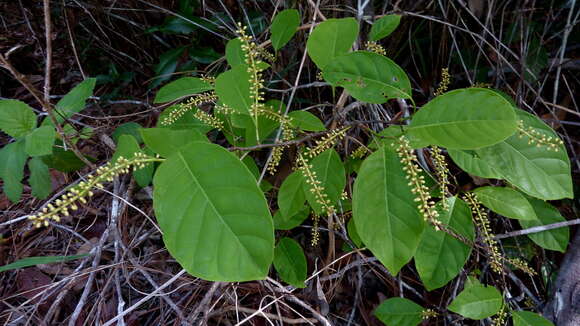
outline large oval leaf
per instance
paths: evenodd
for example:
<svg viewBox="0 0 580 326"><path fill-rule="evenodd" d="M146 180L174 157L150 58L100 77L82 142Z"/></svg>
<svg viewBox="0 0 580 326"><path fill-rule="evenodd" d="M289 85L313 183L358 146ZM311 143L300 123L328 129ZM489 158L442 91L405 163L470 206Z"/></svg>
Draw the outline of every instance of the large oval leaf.
<svg viewBox="0 0 580 326"><path fill-rule="evenodd" d="M561 222L564 222L565 220L556 208L550 204L541 200L529 197L527 199L535 211L535 215L537 218L533 220L520 220L519 223L524 228L528 228ZM536 244L546 249L565 252L569 241L569 236L570 232L568 227L563 227L535 233L528 234L528 237Z"/></svg>
<svg viewBox="0 0 580 326"><path fill-rule="evenodd" d="M426 288L430 291L446 285L451 280L459 273L469 257L472 248L448 234L442 231L437 231L431 227L427 227L424 231L421 237L421 241L415 255L415 264L420 277ZM447 198L449 207L448 211L442 210L442 204L437 204L437 209L439 213L439 220L446 225L452 230L462 235L468 239L473 240L474 236L474 228L471 215L471 211L468 205L463 201L456 197Z"/></svg>
<svg viewBox="0 0 580 326"><path fill-rule="evenodd" d="M484 286L475 279L471 279L467 283L464 289L453 301L447 308L451 311L457 313L465 317L476 320L480 320L491 316L495 314L500 310L503 300L501 293L494 286Z"/></svg>
<svg viewBox="0 0 580 326"><path fill-rule="evenodd" d="M306 196L304 190L304 177L300 171L295 171L288 176L283 182L279 190L277 199L280 212L284 217L289 217L296 214L302 210L306 201Z"/></svg>
<svg viewBox="0 0 580 326"><path fill-rule="evenodd" d="M343 191L346 184L346 176L344 166L337 152L333 149L329 149L317 156L311 161L312 169L316 174L317 180L321 182L321 185L324 189L325 193L332 204L335 204L339 199ZM317 201L317 197L310 190L310 185L304 181L303 187L306 198L308 202L316 214L321 215L325 213L323 206Z"/></svg>
<svg viewBox="0 0 580 326"><path fill-rule="evenodd" d="M453 149L475 149L495 144L513 135L517 127L517 123L515 114L510 103L500 95L488 89L476 88L468 88L448 92L433 99L420 109L413 117L409 130L412 135L431 144Z"/></svg>
<svg viewBox="0 0 580 326"><path fill-rule="evenodd" d="M536 215L533 208L525 197L520 193L514 189L503 187L495 187L487 186L475 189L474 192L477 196L478 200L485 206L500 215L510 218L524 220L533 220L537 219Z"/></svg>
<svg viewBox="0 0 580 326"><path fill-rule="evenodd" d="M415 253L424 225L423 219L419 212L401 163L397 153L387 144L371 155L363 162L354 185L353 202L353 212L356 228L363 242L392 274L396 275L403 265L407 263Z"/></svg>
<svg viewBox="0 0 580 326"><path fill-rule="evenodd" d="M374 314L381 322L388 326L417 326L423 320L422 315L424 308L408 299L398 297L394 297L384 301L375 309Z"/></svg>
<svg viewBox="0 0 580 326"><path fill-rule="evenodd" d="M359 26L356 20L351 18L332 19L328 19L317 26L312 32L307 42L307 52L319 69L323 70L328 63L332 62L333 58L348 52L356 39L358 34Z"/></svg>
<svg viewBox="0 0 580 326"><path fill-rule="evenodd" d="M298 27L300 24L300 15L297 9L288 9L284 10L277 14L272 23L271 28L271 35L272 45L276 51L282 48L293 36L296 32Z"/></svg>
<svg viewBox="0 0 580 326"><path fill-rule="evenodd" d="M210 84L203 80L199 78L193 77L184 77L177 80L171 82L164 86L160 88L154 100L154 103L161 103L173 101L183 97L201 93L202 92L210 90L213 88Z"/></svg>
<svg viewBox="0 0 580 326"><path fill-rule="evenodd" d="M273 258L274 244L274 229L267 203L252 174L239 159L220 146L208 143L195 142L177 152L160 165L154 178L154 207L158 222L162 230L165 244L171 254L191 275L212 281L247 281L265 278Z"/></svg>
<svg viewBox="0 0 580 326"><path fill-rule="evenodd" d="M207 141L207 137L194 129L186 130L188 129L177 129L177 130L165 128L143 128L139 130L146 145L156 153L164 157L168 157L184 146L192 142Z"/></svg>
<svg viewBox="0 0 580 326"><path fill-rule="evenodd" d="M388 100L394 98L411 98L411 87L409 79L403 69L390 59L374 53L366 51L357 51L337 57L324 68L323 73L324 79L333 85L343 87L355 98L361 101L372 103L384 103Z"/></svg>
<svg viewBox="0 0 580 326"><path fill-rule="evenodd" d="M502 174L503 178L524 192L532 196L546 200L553 200L565 198L573 198L570 162L564 146L560 146L558 151L549 151L545 147L529 144L526 138L521 138L517 135L513 135L495 145L477 150L478 156L490 166ZM542 134L553 137L557 137L556 133L538 118L522 110L516 109L517 118L523 121L525 126L530 127Z"/></svg>

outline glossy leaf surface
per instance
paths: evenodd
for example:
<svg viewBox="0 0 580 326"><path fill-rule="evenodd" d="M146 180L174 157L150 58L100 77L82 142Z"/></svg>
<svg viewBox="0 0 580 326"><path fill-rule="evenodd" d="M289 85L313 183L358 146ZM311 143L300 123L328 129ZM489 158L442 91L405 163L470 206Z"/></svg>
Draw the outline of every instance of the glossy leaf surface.
<svg viewBox="0 0 580 326"><path fill-rule="evenodd" d="M384 300L375 310L373 314L387 326L416 326L422 322L422 312L424 309L419 305L408 299L397 297Z"/></svg>
<svg viewBox="0 0 580 326"><path fill-rule="evenodd" d="M271 28L271 35L272 45L276 51L282 48L285 44L289 42L296 32L297 28L300 24L300 15L297 9L286 9L277 14L272 23Z"/></svg>
<svg viewBox="0 0 580 326"><path fill-rule="evenodd" d="M307 276L307 262L303 251L299 243L290 238L285 237L280 239L275 249L273 263L276 270L280 276L285 282L298 288L304 288L305 286L304 282Z"/></svg>
<svg viewBox="0 0 580 326"><path fill-rule="evenodd" d="M333 61L334 58L348 52L351 48L358 35L359 26L357 22L354 18L342 18L338 19L332 18L326 20L315 27L307 41L306 47L309 56L319 69L324 70L326 65Z"/></svg>

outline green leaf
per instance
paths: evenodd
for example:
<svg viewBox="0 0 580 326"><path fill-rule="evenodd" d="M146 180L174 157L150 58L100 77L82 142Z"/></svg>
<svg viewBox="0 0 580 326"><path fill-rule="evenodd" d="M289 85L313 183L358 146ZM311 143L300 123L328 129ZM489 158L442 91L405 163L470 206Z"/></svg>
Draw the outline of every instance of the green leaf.
<svg viewBox="0 0 580 326"><path fill-rule="evenodd" d="M553 200L565 198L573 198L570 162L564 146L560 146L558 151L548 151L545 147L529 144L526 138L521 138L516 134L493 146L480 149L476 151L480 158L494 169L502 174L504 179L528 195L546 200ZM556 133L539 119L533 115L521 110L516 109L517 118L523 121L525 126L534 128L538 133L553 137L557 137Z"/></svg>
<svg viewBox="0 0 580 326"><path fill-rule="evenodd" d="M62 256L55 256L33 257L29 257L21 259L13 263L6 265L0 267L0 272L3 272L11 270L19 269L36 265L43 264L59 263L67 261L74 260L88 256L90 254L78 254L80 255Z"/></svg>
<svg viewBox="0 0 580 326"><path fill-rule="evenodd" d="M476 280L472 278L471 282L467 282L464 289L452 302L448 307L449 310L470 319L479 320L489 317L495 314L500 310L503 303L503 299L501 294L494 286L484 286Z"/></svg>
<svg viewBox="0 0 580 326"><path fill-rule="evenodd" d="M388 36L397 28L400 23L401 17L400 15L386 15L373 23L369 36L370 41L377 41Z"/></svg>
<svg viewBox="0 0 580 326"><path fill-rule="evenodd" d="M183 46L176 48L172 49L161 54L159 58L159 63L154 67L154 71L156 76L151 83L150 88L154 88L158 86L165 81L170 79L175 71L177 67L179 59L183 53L187 48Z"/></svg>
<svg viewBox="0 0 580 326"><path fill-rule="evenodd" d="M225 53L227 62L232 68L236 66L241 64L245 64L245 57L244 53L242 49L242 42L239 38L235 38L228 41L226 45Z"/></svg>
<svg viewBox="0 0 580 326"><path fill-rule="evenodd" d="M422 107L413 117L408 131L416 137L432 144L452 149L474 149L492 145L502 141L514 134L517 128L516 117L510 103L500 95L488 89L476 88L467 88L448 92L435 98Z"/></svg>
<svg viewBox="0 0 580 326"><path fill-rule="evenodd" d="M30 171L29 182L31 186L32 190L32 195L40 199L46 199L52 191L52 187L51 178L48 167L42 160L40 157L34 157L28 162L28 166Z"/></svg>
<svg viewBox="0 0 580 326"><path fill-rule="evenodd" d="M300 111L292 111L287 115L292 118L291 126L307 131L322 131L326 130L325 126L319 118L310 112L306 111L298 110Z"/></svg>
<svg viewBox="0 0 580 326"><path fill-rule="evenodd" d="M515 326L554 326L554 324L540 315L536 313L527 311L512 311L512 319Z"/></svg>
<svg viewBox="0 0 580 326"><path fill-rule="evenodd" d="M137 123L133 122L129 122L121 125L115 129L111 136L115 142L118 142L121 135L130 135L134 137L137 141L139 143L143 143L143 141L139 130L144 127Z"/></svg>
<svg viewBox="0 0 580 326"><path fill-rule="evenodd" d="M55 110L57 123L62 123L64 120L81 111L85 108L87 99L92 96L96 82L96 78L88 78L81 82L65 95L56 105ZM46 119L51 124L50 119Z"/></svg>
<svg viewBox="0 0 580 326"><path fill-rule="evenodd" d="M53 152L53 147L56 135L56 132L53 126L42 126L35 129L30 133L26 135L25 140L25 149L26 153L30 156L38 156L49 155Z"/></svg>
<svg viewBox="0 0 580 326"><path fill-rule="evenodd" d="M36 127L36 120L37 118L32 108L23 102L16 100L0 100L0 130L1 130L12 137L16 138L24 136Z"/></svg>
<svg viewBox="0 0 580 326"><path fill-rule="evenodd" d="M436 231L433 227L427 226L423 232L419 246L415 255L415 264L420 277L427 290L431 291L445 285L451 280L456 277L463 267L469 256L472 248L448 234L442 231ZM471 215L471 211L468 205L463 201L456 197L447 198L449 208L448 212L442 209L442 204L438 203L436 207L439 213L439 220L445 225L454 231L468 239L473 240L474 236L474 228Z"/></svg>
<svg viewBox="0 0 580 326"><path fill-rule="evenodd" d="M525 197L517 191L510 188L502 187L494 187L488 186L486 187L480 187L474 190L474 192L481 203L494 212L500 215L510 218L524 220L536 220L537 218L533 208Z"/></svg>
<svg viewBox="0 0 580 326"><path fill-rule="evenodd" d="M23 178L24 166L26 162L27 156L25 152L25 145L23 139L4 146L0 151L0 177L3 181L3 191L12 202L19 202L23 190L23 186L21 182Z"/></svg>
<svg viewBox="0 0 580 326"><path fill-rule="evenodd" d="M497 179L501 179L503 178L499 172L494 169L485 161L478 157L475 151L469 150L458 150L448 149L448 154L452 159L461 169L470 174L484 178Z"/></svg>
<svg viewBox="0 0 580 326"><path fill-rule="evenodd" d="M356 228L356 223L355 225L354 219L351 218L348 222L347 225L347 229L348 235L350 239L354 243L356 247L361 248L364 246L364 245Z"/></svg>
<svg viewBox="0 0 580 326"><path fill-rule="evenodd" d="M64 172L73 172L79 170L85 166L84 162L79 159L73 152L69 150L65 151L63 148L55 147L52 154L47 156L42 156L43 161L49 168L53 168L59 171Z"/></svg>
<svg viewBox="0 0 580 326"><path fill-rule="evenodd" d="M384 301L375 309L374 314L381 322L388 326L416 326L422 322L422 313L424 309L419 305L408 299L398 297L394 297Z"/></svg>
<svg viewBox="0 0 580 326"><path fill-rule="evenodd" d="M381 104L392 98L411 98L411 87L409 79L403 69L390 59L375 53L364 51L355 51L335 58L325 66L323 73L324 79L333 85L343 87L355 98L364 102Z"/></svg>
<svg viewBox="0 0 580 326"><path fill-rule="evenodd" d="M159 89L155 98L154 103L161 103L173 101L184 97L193 95L197 94L213 89L213 87L205 81L199 78L193 77L184 77L177 80L171 82L165 85Z"/></svg>
<svg viewBox="0 0 580 326"><path fill-rule="evenodd" d="M250 85L249 81L250 77L247 65L243 64L235 65L232 69L221 74L216 78L215 87L215 92L223 103L239 113L248 115L251 110L252 101L250 97Z"/></svg>
<svg viewBox="0 0 580 326"><path fill-rule="evenodd" d="M298 27L300 24L300 15L297 9L288 9L284 10L277 14L272 23L271 28L271 38L273 47L277 51L282 48L285 44L289 42L296 32Z"/></svg>
<svg viewBox="0 0 580 326"><path fill-rule="evenodd" d="M285 217L289 217L295 215L302 210L306 201L306 196L304 190L304 177L300 171L293 171L283 182L279 190L277 199L280 213Z"/></svg>
<svg viewBox="0 0 580 326"><path fill-rule="evenodd" d="M312 170L316 175L317 179L321 184L327 197L331 204L335 204L339 199L343 191L346 184L346 178L344 166L337 152L333 149L329 149L314 158L310 163L312 166ZM305 182L303 184L303 188L307 201L316 213L316 214L321 215L325 213L323 206L317 202L317 198L310 190L310 185Z"/></svg>
<svg viewBox="0 0 580 326"><path fill-rule="evenodd" d="M145 144L156 153L164 157L168 157L179 150L179 149L192 142L207 141L207 137L196 130L176 130L164 128L142 128L140 131Z"/></svg>
<svg viewBox="0 0 580 326"><path fill-rule="evenodd" d="M530 197L526 197L533 208L537 219L531 220L518 220L523 229L566 221L555 207L548 203L541 200ZM526 235L536 244L543 248L556 251L565 252L569 241L570 232L568 227L563 227Z"/></svg>
<svg viewBox="0 0 580 326"><path fill-rule="evenodd" d="M357 22L353 17L348 18L334 19L334 18L326 20L315 27L307 41L307 51L310 57L319 69L323 70L328 63L332 62L335 57L347 53L351 48L358 35L359 26Z"/></svg>
<svg viewBox="0 0 580 326"><path fill-rule="evenodd" d="M299 288L304 288L305 284L304 282L307 277L307 262L303 251L299 243L290 238L285 237L280 239L275 249L273 264L281 279L293 286Z"/></svg>
<svg viewBox="0 0 580 326"><path fill-rule="evenodd" d="M192 275L210 281L237 282L264 279L267 275L274 254L274 230L267 202L251 173L239 159L225 149L215 144L200 142L194 142L176 152L160 165L154 178L154 207L158 222L163 232L163 239L171 255Z"/></svg>
<svg viewBox="0 0 580 326"><path fill-rule="evenodd" d="M366 158L361 167L354 185L353 202L353 216L358 233L364 243L390 272L394 275L412 258L419 243L424 224L423 218L419 212L415 201L399 158L394 149L387 145L381 148Z"/></svg>
<svg viewBox="0 0 580 326"><path fill-rule="evenodd" d="M290 230L300 225L309 217L310 213L310 207L304 205L301 210L297 213L289 216L281 214L280 210L277 211L273 217L274 227L278 230Z"/></svg>

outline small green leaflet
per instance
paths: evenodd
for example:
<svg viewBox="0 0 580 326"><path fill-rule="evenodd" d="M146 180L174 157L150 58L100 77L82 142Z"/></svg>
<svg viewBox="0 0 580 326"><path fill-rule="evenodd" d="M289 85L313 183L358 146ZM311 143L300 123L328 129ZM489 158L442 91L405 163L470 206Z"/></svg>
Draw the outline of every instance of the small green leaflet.
<svg viewBox="0 0 580 326"><path fill-rule="evenodd" d="M400 15L386 15L373 23L369 36L370 41L377 41L388 36L397 28L400 23L401 17Z"/></svg>
<svg viewBox="0 0 580 326"><path fill-rule="evenodd" d="M277 51L282 48L285 44L289 42L296 32L297 28L300 24L300 15L297 9L286 9L277 14L272 23L271 28L271 38L273 47Z"/></svg>
<svg viewBox="0 0 580 326"><path fill-rule="evenodd" d="M37 117L32 108L23 102L16 100L0 100L0 130L1 130L12 137L16 138L24 136L34 129L36 125L36 121Z"/></svg>
<svg viewBox="0 0 580 326"><path fill-rule="evenodd" d="M527 311L513 311L512 314L512 319L514 323L514 326L554 326L554 324L543 317L539 314Z"/></svg>
<svg viewBox="0 0 580 326"><path fill-rule="evenodd" d="M282 280L298 288L304 288L307 275L307 262L303 251L299 243L290 238L285 237L280 239L275 249L273 263L275 268Z"/></svg>
<svg viewBox="0 0 580 326"><path fill-rule="evenodd" d="M375 310L373 314L387 326L416 326L421 323L423 319L422 317L423 307L407 299L398 297L394 297L383 301Z"/></svg>
<svg viewBox="0 0 580 326"><path fill-rule="evenodd" d="M319 24L312 32L307 42L306 48L309 56L319 69L324 70L326 65L333 61L334 58L340 55L345 54L350 50L357 37L359 28L358 22L353 17L348 18L334 19L335 18L328 19Z"/></svg>
<svg viewBox="0 0 580 326"><path fill-rule="evenodd" d="M501 294L494 286L484 286L475 279L470 278L466 284L464 289L453 301L448 307L449 310L470 319L479 320L489 317L495 314L500 310L503 303L503 299Z"/></svg>
<svg viewBox="0 0 580 326"><path fill-rule="evenodd" d="M197 94L213 89L211 85L205 81L199 78L193 77L183 77L167 84L160 88L155 98L154 103L161 103L173 101L184 97L193 95Z"/></svg>

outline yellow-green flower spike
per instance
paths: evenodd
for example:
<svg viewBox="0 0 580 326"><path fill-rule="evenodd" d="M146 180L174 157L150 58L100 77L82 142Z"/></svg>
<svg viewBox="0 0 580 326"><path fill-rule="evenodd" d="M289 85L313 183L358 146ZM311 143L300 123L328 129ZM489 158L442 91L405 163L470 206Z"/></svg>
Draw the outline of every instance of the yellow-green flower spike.
<svg viewBox="0 0 580 326"><path fill-rule="evenodd" d="M492 326L504 326L506 325L507 313L507 306L506 304L502 302L502 306L498 313L492 318Z"/></svg>
<svg viewBox="0 0 580 326"><path fill-rule="evenodd" d="M321 184L316 175L316 172L312 170L313 168L311 164L307 161L301 153L298 153L298 168L302 173L305 178L306 183L309 185L310 191L314 194L317 203L321 205L324 209L327 215L331 215L335 212L335 208L332 204L327 195L324 188Z"/></svg>
<svg viewBox="0 0 580 326"><path fill-rule="evenodd" d="M444 93L448 90L448 87L451 81L451 76L450 76L448 68L442 68L441 73L441 81L438 88L437 89L434 94L436 96L442 95Z"/></svg>
<svg viewBox="0 0 580 326"><path fill-rule="evenodd" d="M438 313L432 309L426 309L421 312L422 319L425 320L432 318L434 318L438 316Z"/></svg>
<svg viewBox="0 0 580 326"><path fill-rule="evenodd" d="M481 233L483 240L487 247L489 255L490 264L493 271L499 274L503 273L503 266L502 262L504 259L500 252L497 242L494 238L494 235L491 229L490 222L487 213L481 208L481 204L474 193L468 192L463 197L470 207L477 226Z"/></svg>
<svg viewBox="0 0 580 326"><path fill-rule="evenodd" d="M507 262L517 268L529 275L534 276L538 274L531 268L529 266L526 262L519 258L509 258L511 259L507 259Z"/></svg>
<svg viewBox="0 0 580 326"><path fill-rule="evenodd" d="M346 131L351 127L346 127L341 129L334 129L327 134L321 139L316 141L316 145L308 150L306 154L308 157L312 158L322 153L328 149L334 146L335 143L346 135Z"/></svg>
<svg viewBox="0 0 580 326"><path fill-rule="evenodd" d="M224 125L222 121L214 116L205 112L205 111L199 109L194 113L194 117L201 121L207 125L219 130L223 130Z"/></svg>
<svg viewBox="0 0 580 326"><path fill-rule="evenodd" d="M170 112L168 116L161 121L161 125L171 125L180 118L187 112L200 105L204 103L208 103L217 101L217 95L212 92L208 92L192 96L187 102L179 104Z"/></svg>
<svg viewBox="0 0 580 326"><path fill-rule="evenodd" d="M366 154L370 152L370 151L366 146L362 146L362 145L360 146L350 154L351 157L355 159L362 159Z"/></svg>
<svg viewBox="0 0 580 326"><path fill-rule="evenodd" d="M557 137L548 136L539 132L531 127L526 127L523 121L519 119L518 124L518 130L519 138L527 137L528 141L528 144L536 144L537 147L546 147L548 150L559 151L559 147L563 145L563 141Z"/></svg>
<svg viewBox="0 0 580 326"><path fill-rule="evenodd" d="M120 156L114 164L108 163L101 167L97 168L96 173L88 176L86 181L82 181L68 190L68 192L63 195L53 203L49 203L39 212L28 217L32 224L36 227L48 226L50 219L58 223L62 216L69 216L69 210L77 210L79 202L83 204L87 203L87 199L94 195L92 189L102 189L104 182L112 181L117 175L128 173L131 168L138 169L144 168L147 163L164 161L157 157L151 157L139 152L129 159Z"/></svg>
<svg viewBox="0 0 580 326"><path fill-rule="evenodd" d="M381 45L374 41L367 41L365 45L366 49L371 52L384 56L386 56L386 51Z"/></svg>
<svg viewBox="0 0 580 326"><path fill-rule="evenodd" d="M438 220L439 214L435 208L435 204L431 199L428 187L426 186L424 176L420 173L421 170L417 163L417 158L408 140L405 136L401 136L398 143L397 152L403 165L403 170L406 174L406 177L409 182L408 184L411 188L411 192L416 196L415 201L417 202L418 208L424 219L434 227L437 231L441 230L442 223Z"/></svg>
<svg viewBox="0 0 580 326"><path fill-rule="evenodd" d="M441 192L442 203L443 209L447 211L449 209L449 205L446 199L448 192L449 182L448 177L449 171L447 163L441 149L437 146L432 146L432 156L439 185Z"/></svg>

